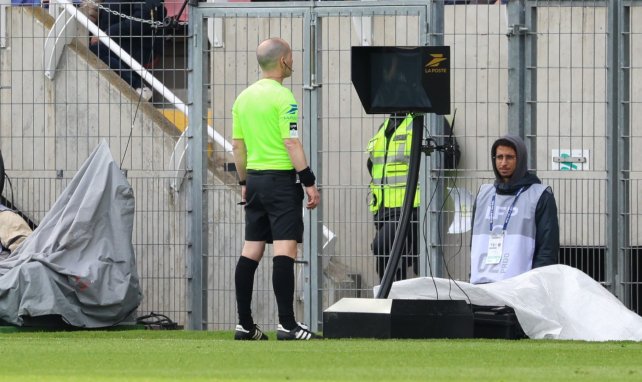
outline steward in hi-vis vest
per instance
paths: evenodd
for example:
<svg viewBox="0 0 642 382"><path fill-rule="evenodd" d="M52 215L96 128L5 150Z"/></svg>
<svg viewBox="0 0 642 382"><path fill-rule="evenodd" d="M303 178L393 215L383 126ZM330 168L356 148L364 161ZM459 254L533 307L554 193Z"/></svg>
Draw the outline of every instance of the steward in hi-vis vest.
<svg viewBox="0 0 642 382"><path fill-rule="evenodd" d="M514 136L504 136L494 143L491 150L492 163L496 179L493 185L482 185L476 198L472 221L471 264L470 282L474 284L494 282L516 276L537 267L556 264L558 260L559 244L559 229L556 203L551 188L541 184L541 180L535 175L527 171L527 149L521 138Z"/></svg>
<svg viewBox="0 0 642 382"><path fill-rule="evenodd" d="M408 115L400 122L393 119L400 117L393 117L386 120L377 133L368 143L369 165L372 180L370 184L371 197L370 206L371 213L377 213L381 207L392 208L399 208L403 205L406 183L408 175L412 134L412 116ZM418 208L420 200L419 186L416 193L413 206ZM394 128L396 122L399 127Z"/></svg>
<svg viewBox="0 0 642 382"><path fill-rule="evenodd" d="M373 253L376 259L376 269L381 280L389 258L404 199L408 174L412 134L412 123L413 119L411 115L393 115L386 119L374 137L369 141L367 149L369 157L367 165L372 178L370 185L370 209L374 216L374 223L377 231L372 244ZM417 245L418 231L418 213L417 208L420 202L419 186L416 193L407 236L402 251L402 256L399 268L395 274L394 280L406 279L408 267L412 266L414 273L418 275Z"/></svg>

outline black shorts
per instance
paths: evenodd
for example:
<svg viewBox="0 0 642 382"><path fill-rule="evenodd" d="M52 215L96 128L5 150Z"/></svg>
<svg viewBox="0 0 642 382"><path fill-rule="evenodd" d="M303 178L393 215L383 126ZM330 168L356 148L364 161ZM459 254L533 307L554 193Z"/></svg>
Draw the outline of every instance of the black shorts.
<svg viewBox="0 0 642 382"><path fill-rule="evenodd" d="M292 170L248 170L247 178L246 201L245 210L246 214L245 241L264 241L271 244L275 240L295 240L301 244L303 237L303 220L302 213L304 193L301 184L297 182L296 172Z"/></svg>

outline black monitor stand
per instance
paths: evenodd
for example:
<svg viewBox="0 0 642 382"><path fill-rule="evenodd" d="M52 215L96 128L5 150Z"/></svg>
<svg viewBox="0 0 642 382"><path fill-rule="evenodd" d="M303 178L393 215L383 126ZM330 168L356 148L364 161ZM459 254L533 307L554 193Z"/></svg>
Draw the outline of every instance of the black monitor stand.
<svg viewBox="0 0 642 382"><path fill-rule="evenodd" d="M421 156L421 149L423 138L423 129L424 119L423 115L416 115L413 119L411 148L408 175L403 205L399 225L394 238L390 255L376 298L387 298L391 289L394 277L401 258L401 254L407 233L412 213L415 196L418 182Z"/></svg>
<svg viewBox="0 0 642 382"><path fill-rule="evenodd" d="M323 312L323 330L325 338L469 338L473 336L473 315L470 306L464 300L448 300L388 299L394 277L401 258L401 254L410 221L417 188L423 137L424 113L448 114L450 109L449 47L352 47L352 81L366 112L370 114L395 112L416 113L413 119L409 169L399 226L395 234L389 259L376 298L343 298Z"/></svg>

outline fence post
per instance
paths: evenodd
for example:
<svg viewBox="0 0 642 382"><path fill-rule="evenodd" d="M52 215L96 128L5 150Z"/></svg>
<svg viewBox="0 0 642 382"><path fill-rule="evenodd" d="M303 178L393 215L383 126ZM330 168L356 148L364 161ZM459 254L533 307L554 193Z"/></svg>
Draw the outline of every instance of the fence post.
<svg viewBox="0 0 642 382"><path fill-rule="evenodd" d="M528 28L526 24L525 11L525 0L519 0L517 1L511 1L507 4L508 24L507 36L508 40L508 97L509 101L508 110L508 124L507 131L512 134L525 138L525 129L524 124L525 120L526 98L526 94L525 90L526 86L526 49L525 38Z"/></svg>
<svg viewBox="0 0 642 382"><path fill-rule="evenodd" d="M629 159L628 118L629 106L628 102L629 94L629 37L628 33L630 23L628 19L629 8L624 6L621 0L614 0L608 3L607 82L607 209L607 238L605 279L608 289L624 302L625 300L623 284L625 261L625 248L628 242L629 223L628 218L628 173Z"/></svg>
<svg viewBox="0 0 642 382"><path fill-rule="evenodd" d="M305 13L304 27L309 33L304 36L304 48L303 65L305 73L304 78L304 103L307 107L303 108L304 116L302 121L308 121L310 128L306 135L305 147L310 167L316 172L318 187L322 187L323 171L319 142L323 142L322 131L319 127L320 105L321 96L319 93L321 89L317 82L320 71L320 61L317 55L318 50L317 39L321 32L321 25L315 12L310 11ZM321 242L323 235L323 216L322 211L326 196L324 196L320 207L307 211L305 222L305 232L309 232L309 238L303 242L304 274L304 320L314 330L319 330L319 321L321 320L322 300L319 298L323 284L323 268L319 253L322 247Z"/></svg>
<svg viewBox="0 0 642 382"><path fill-rule="evenodd" d="M523 137L529 153L528 160L529 158L528 169L537 169L537 65L537 8L526 3L524 10L524 27L522 31L523 59L523 65L518 68L523 74L523 112L522 129Z"/></svg>
<svg viewBox="0 0 642 382"><path fill-rule="evenodd" d="M631 80L631 53L630 49L631 23L631 5L625 5L618 1L621 6L621 22L619 47L620 51L620 87L619 94L620 100L618 104L620 140L619 171L622 180L618 181L620 197L620 207L618 231L620 246L618 253L618 265L615 277L616 282L615 294L630 308L634 308L632 298L633 280L637 283L638 279L632 280L633 268L632 258L633 254L631 239L631 185L630 174L632 166L631 157L631 144L630 140L631 134L630 114L631 96L630 88Z"/></svg>
<svg viewBox="0 0 642 382"><path fill-rule="evenodd" d="M190 119L188 123L187 134L188 139L187 148L188 153L186 166L188 174L187 190L188 194L187 221L187 244L186 259L188 287L187 292L188 329L195 330L202 330L206 328L207 316L207 234L208 230L207 217L207 200L204 188L204 183L207 179L207 165L205 156L207 140L207 125L204 120L204 105L207 98L206 87L208 72L208 61L205 56L203 45L207 43L203 17L197 6L190 5L189 13L190 17L189 29L190 41L188 49L188 88L189 98L188 103Z"/></svg>
<svg viewBox="0 0 642 382"><path fill-rule="evenodd" d="M443 153L436 152L430 157L425 156L422 160L423 168L420 172L421 198L423 208L419 208L419 232L420 254L426 253L426 257L420 256L420 276L426 276L443 277L444 256L443 239L445 235L443 230L444 224L442 207L445 195L444 189L448 186L445 181L440 185L440 178L447 178L445 172L438 169L444 169ZM420 39L422 43L430 45L444 45L444 1L431 1L426 17L430 30L422 31ZM431 135L444 135L444 116L432 113L427 116L427 128ZM430 243L424 243L421 232L430 232ZM425 218L426 213L430 213L430 219ZM432 200L432 207L426 204ZM455 55L451 49L451 58ZM428 227L423 227L424 222Z"/></svg>
<svg viewBox="0 0 642 382"><path fill-rule="evenodd" d="M617 227L619 210L618 177L618 136L617 105L618 99L617 95L619 87L618 78L618 63L617 59L619 52L618 38L619 24L618 5L616 1L612 1L608 7L607 60L607 110L606 131L607 145L606 149L607 191L606 195L607 201L607 218L606 225L605 280L606 287L615 294L614 280L614 271L617 267L617 256L619 252L619 244Z"/></svg>

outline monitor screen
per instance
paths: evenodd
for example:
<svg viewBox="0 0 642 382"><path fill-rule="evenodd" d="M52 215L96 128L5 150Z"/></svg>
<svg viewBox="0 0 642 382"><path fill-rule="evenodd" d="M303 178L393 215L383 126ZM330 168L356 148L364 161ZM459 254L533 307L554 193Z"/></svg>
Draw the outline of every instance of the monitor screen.
<svg viewBox="0 0 642 382"><path fill-rule="evenodd" d="M444 114L450 114L450 79L449 46L423 46L421 47L352 47L352 80L364 108L370 114L400 112L414 112Z"/></svg>

